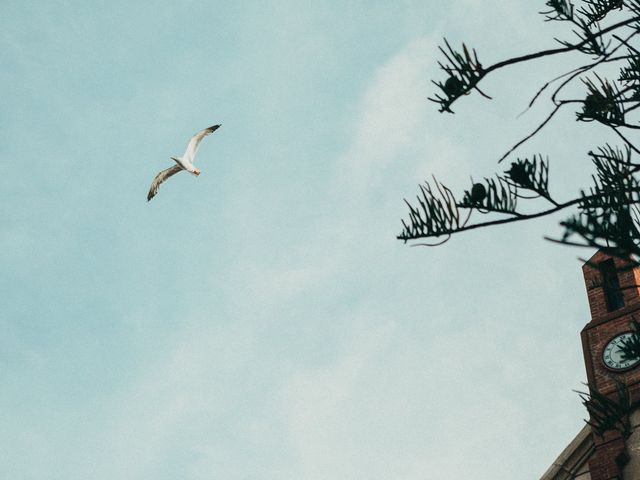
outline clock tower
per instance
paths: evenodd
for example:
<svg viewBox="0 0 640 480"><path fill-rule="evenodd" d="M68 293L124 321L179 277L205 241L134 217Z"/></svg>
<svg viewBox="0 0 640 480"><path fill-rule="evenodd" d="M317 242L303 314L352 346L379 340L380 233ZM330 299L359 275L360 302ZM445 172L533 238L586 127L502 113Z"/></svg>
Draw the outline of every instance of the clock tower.
<svg viewBox="0 0 640 480"><path fill-rule="evenodd" d="M640 322L640 267L633 268L629 262L608 255L600 250L584 264L583 271L588 297L591 316L591 320L581 332L582 345L589 386L606 395L616 395L616 382L624 382L629 388L632 401L640 401L640 361L625 359L621 354L619 347L630 334L634 317ZM619 431L609 431L602 438L592 433L595 450L588 460L591 480L603 480L622 479L625 465L629 459L625 446L625 440Z"/></svg>

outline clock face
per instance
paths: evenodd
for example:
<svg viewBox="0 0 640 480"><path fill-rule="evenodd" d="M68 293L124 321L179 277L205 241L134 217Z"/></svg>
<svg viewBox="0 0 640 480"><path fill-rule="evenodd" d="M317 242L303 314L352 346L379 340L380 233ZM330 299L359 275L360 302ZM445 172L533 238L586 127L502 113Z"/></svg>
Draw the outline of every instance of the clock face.
<svg viewBox="0 0 640 480"><path fill-rule="evenodd" d="M640 358L636 359L624 359L620 347L634 334L631 332L627 332L616 336L610 341L606 345L603 352L603 361L605 366L613 370L625 370L637 365L640 361Z"/></svg>

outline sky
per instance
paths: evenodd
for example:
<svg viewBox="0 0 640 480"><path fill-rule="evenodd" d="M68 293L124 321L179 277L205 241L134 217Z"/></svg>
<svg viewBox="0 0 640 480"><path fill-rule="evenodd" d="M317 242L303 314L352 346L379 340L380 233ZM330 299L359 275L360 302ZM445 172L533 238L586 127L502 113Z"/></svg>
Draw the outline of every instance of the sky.
<svg viewBox="0 0 640 480"><path fill-rule="evenodd" d="M291 0L102 2L3 0L0 21L0 159L0 477L20 479L308 479L538 479L582 426L585 415L576 392L585 380L579 332L590 319L579 258L593 253L557 246L542 237L561 234L557 217L460 235L439 248L410 247L395 239L406 213L403 198L415 198L419 184L433 174L457 190L496 171L496 159L549 111L545 102L518 118L537 88L576 59L551 59L507 69L487 79L484 90L495 98L463 97L452 115L442 115L430 101L442 37L476 47L483 64L549 47L564 30L537 15L544 2L504 2L499 0L295 1ZM519 153L547 153L551 160L551 189L561 198L572 198L588 175L585 140L601 143L602 133L565 112ZM175 175L148 204L145 196L155 173L171 165L195 131L220 122L222 127L202 142L196 159L201 176Z"/></svg>

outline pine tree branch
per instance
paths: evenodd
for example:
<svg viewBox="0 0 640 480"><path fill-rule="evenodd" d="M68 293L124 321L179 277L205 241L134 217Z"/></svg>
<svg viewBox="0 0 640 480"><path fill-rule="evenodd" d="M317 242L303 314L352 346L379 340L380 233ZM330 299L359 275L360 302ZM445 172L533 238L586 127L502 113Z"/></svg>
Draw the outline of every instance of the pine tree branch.
<svg viewBox="0 0 640 480"><path fill-rule="evenodd" d="M445 44L449 50L448 54L444 49L440 49L450 63L450 67L440 63L441 68L450 76L445 83L436 83L436 85L444 91L447 97L436 96L430 100L440 104L440 112L445 112L453 113L450 106L459 98L474 89L478 89L477 85L489 74L494 71L505 67L545 57L575 51L579 51L590 42L594 41L611 32L623 27L628 26L640 20L640 16L636 16L603 29L579 42L558 48L544 50L498 62L486 68L481 65L475 52L471 57L463 43L464 56L453 51L445 38ZM454 73L463 74L468 78L460 78ZM606 56L606 52L602 54Z"/></svg>
<svg viewBox="0 0 640 480"><path fill-rule="evenodd" d="M576 205L583 201L585 198L577 198L561 204L550 209L532 214L517 214L519 216L500 219L469 225L465 225L458 228L442 232L438 235L449 235L475 229L517 222L525 220L529 220L553 214L571 206ZM407 241L425 237L411 237L403 235L398 235L396 238L400 240Z"/></svg>
<svg viewBox="0 0 640 480"><path fill-rule="evenodd" d="M416 236L401 234L395 237L399 240L408 241L423 238L428 238L432 236L438 237L442 235L451 235L475 229L507 224L538 218L553 214L572 206L583 204L603 198L603 193L594 193L596 194L586 195L558 204L552 208L534 213L530 214L525 214L519 213L511 217L476 223L471 225L463 224L453 228L438 230L437 234L431 235L418 235ZM640 187L625 189L618 192L626 194L635 193L640 193ZM408 226L403 222L405 227L405 231L409 231ZM638 201L633 203L640 203L640 198ZM410 206L412 210L416 209Z"/></svg>
<svg viewBox="0 0 640 480"><path fill-rule="evenodd" d="M545 50L534 53L512 58L504 61L499 62L486 68L484 71L485 76L493 71L507 66L548 56L565 53L577 50L587 44L589 40L583 40L583 41L564 47ZM627 26L635 22L640 21L640 15L620 22L601 30L593 36L597 39L608 33L622 27Z"/></svg>

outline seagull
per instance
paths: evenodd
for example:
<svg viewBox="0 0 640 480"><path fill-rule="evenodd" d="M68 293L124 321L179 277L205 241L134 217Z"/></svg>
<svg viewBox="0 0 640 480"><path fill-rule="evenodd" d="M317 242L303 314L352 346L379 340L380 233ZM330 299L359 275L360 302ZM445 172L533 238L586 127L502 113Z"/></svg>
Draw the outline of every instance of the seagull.
<svg viewBox="0 0 640 480"><path fill-rule="evenodd" d="M161 184L169 178L180 171L185 170L196 176L200 175L201 171L192 164L199 145L203 138L218 129L222 125L214 125L198 132L191 138L182 157L169 157L176 162L176 165L159 172L154 179L147 196L147 201L150 201L157 193Z"/></svg>

